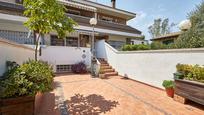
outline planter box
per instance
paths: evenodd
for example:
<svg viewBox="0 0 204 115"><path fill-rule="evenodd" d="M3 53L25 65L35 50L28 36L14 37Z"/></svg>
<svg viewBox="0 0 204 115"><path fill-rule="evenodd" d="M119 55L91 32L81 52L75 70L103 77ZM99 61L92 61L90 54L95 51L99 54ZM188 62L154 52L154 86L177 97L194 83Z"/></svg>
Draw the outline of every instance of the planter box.
<svg viewBox="0 0 204 115"><path fill-rule="evenodd" d="M0 115L34 115L35 98L36 97L27 96L23 97L14 98L6 99L1 99L0 102Z"/></svg>
<svg viewBox="0 0 204 115"><path fill-rule="evenodd" d="M175 90L175 94L185 98L191 100L200 104L204 105L204 84L202 83L197 82L193 81L179 79L175 79L175 86L176 84Z"/></svg>

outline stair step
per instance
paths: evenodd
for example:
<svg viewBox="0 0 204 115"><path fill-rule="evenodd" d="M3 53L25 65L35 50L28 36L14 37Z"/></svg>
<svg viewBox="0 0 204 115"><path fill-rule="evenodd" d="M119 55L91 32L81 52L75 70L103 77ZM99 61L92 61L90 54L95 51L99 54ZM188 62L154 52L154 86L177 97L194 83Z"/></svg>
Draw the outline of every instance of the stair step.
<svg viewBox="0 0 204 115"><path fill-rule="evenodd" d="M105 61L98 61L102 64L109 64Z"/></svg>
<svg viewBox="0 0 204 115"><path fill-rule="evenodd" d="M110 66L101 66L101 69L112 69L112 67Z"/></svg>
<svg viewBox="0 0 204 115"><path fill-rule="evenodd" d="M101 66L109 66L109 64L107 63L101 63Z"/></svg>
<svg viewBox="0 0 204 115"><path fill-rule="evenodd" d="M111 67L113 66L110 66L108 62L104 59L102 58L100 58L98 59L101 64L101 66L100 66L102 70L101 74L102 72L105 77L113 76L117 76L118 74L118 72L114 71L116 70Z"/></svg>
<svg viewBox="0 0 204 115"><path fill-rule="evenodd" d="M99 61L106 61L106 60L102 58L98 58Z"/></svg>
<svg viewBox="0 0 204 115"><path fill-rule="evenodd" d="M105 73L105 76L109 77L110 76L117 76L118 74L118 72L108 72L110 73Z"/></svg>
<svg viewBox="0 0 204 115"><path fill-rule="evenodd" d="M105 69L101 71L105 73L111 72L115 72L115 70L113 69Z"/></svg>

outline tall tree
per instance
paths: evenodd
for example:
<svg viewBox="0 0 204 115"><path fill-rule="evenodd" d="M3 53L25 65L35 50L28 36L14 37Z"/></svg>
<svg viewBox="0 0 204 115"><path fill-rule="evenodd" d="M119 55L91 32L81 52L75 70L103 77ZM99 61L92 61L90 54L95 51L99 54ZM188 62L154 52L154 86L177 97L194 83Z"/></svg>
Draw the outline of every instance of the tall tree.
<svg viewBox="0 0 204 115"><path fill-rule="evenodd" d="M160 18L159 19L155 19L153 24L152 25L148 27L149 31L149 32L153 38L163 35L167 34L171 32L171 28L176 25L174 23L170 24L169 23L169 19L167 18L163 20Z"/></svg>
<svg viewBox="0 0 204 115"><path fill-rule="evenodd" d="M202 3L196 6L195 10L191 11L188 15L189 20L190 19L192 27L188 30L184 32L179 37L176 42L176 46L179 48L191 48L204 47L204 0Z"/></svg>
<svg viewBox="0 0 204 115"><path fill-rule="evenodd" d="M36 44L35 53L35 60L39 59L38 58L38 53L37 53L39 45L39 41L40 37L44 34L48 34L53 31L57 32L59 38L64 38L66 35L67 34L73 31L74 31L74 26L77 25L72 19L66 16L65 12L66 8L61 4L59 4L57 0L24 0L23 4L26 10L24 11L24 15L29 19L23 24L27 27L35 33L36 33L35 38L36 39L35 46Z"/></svg>
<svg viewBox="0 0 204 115"><path fill-rule="evenodd" d="M164 19L161 25L161 34L164 35L164 34L169 33L170 29L169 31L170 27L169 29L169 19L167 18L165 19Z"/></svg>
<svg viewBox="0 0 204 115"><path fill-rule="evenodd" d="M149 28L149 33L153 36L151 37L155 37L160 36L161 26L160 28L161 22L161 18L157 19L155 19L153 25L149 26L148 30Z"/></svg>

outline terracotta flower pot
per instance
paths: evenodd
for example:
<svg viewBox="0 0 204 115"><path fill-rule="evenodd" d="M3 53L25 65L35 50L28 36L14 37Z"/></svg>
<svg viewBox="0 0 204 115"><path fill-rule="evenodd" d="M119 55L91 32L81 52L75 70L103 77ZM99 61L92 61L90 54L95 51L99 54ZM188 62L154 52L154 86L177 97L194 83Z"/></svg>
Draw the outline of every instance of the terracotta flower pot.
<svg viewBox="0 0 204 115"><path fill-rule="evenodd" d="M166 88L166 93L169 97L173 98L174 96L174 88Z"/></svg>

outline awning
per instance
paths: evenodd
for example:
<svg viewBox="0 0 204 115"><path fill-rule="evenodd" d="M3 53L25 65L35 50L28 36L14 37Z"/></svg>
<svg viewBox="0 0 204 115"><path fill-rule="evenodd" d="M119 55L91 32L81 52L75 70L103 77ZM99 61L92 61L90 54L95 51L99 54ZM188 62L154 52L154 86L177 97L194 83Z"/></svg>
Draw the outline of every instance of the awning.
<svg viewBox="0 0 204 115"><path fill-rule="evenodd" d="M73 7L80 9L89 11L96 12L97 9L93 7L81 4L77 3L73 1L67 0L59 0L59 1L68 6Z"/></svg>
<svg viewBox="0 0 204 115"><path fill-rule="evenodd" d="M92 31L88 30L77 29L73 32L69 33L69 36L75 36L76 37L80 34L87 35L91 36L93 34ZM99 35L99 33L98 32L94 32L95 35Z"/></svg>

